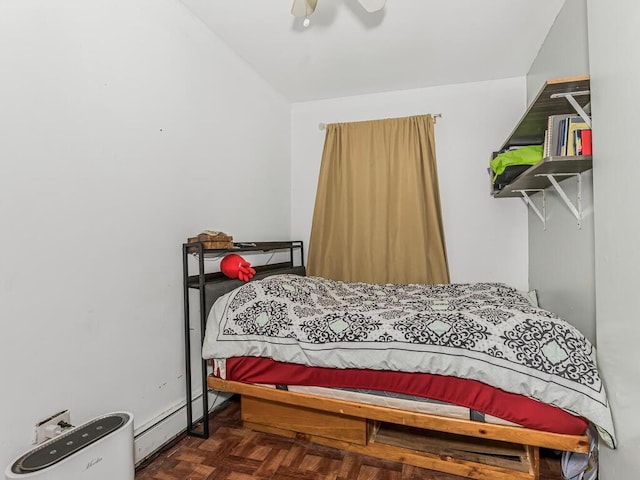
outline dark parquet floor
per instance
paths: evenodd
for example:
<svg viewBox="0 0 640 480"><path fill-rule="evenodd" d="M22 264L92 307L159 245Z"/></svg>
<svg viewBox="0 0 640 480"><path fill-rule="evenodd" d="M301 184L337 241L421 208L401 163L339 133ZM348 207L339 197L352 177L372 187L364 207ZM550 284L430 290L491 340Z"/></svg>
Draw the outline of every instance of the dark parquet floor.
<svg viewBox="0 0 640 480"><path fill-rule="evenodd" d="M184 436L136 471L136 480L325 480L464 480L461 477L382 460L269 434L254 432L241 426L239 401L232 399L226 406L213 414L210 420L210 437L206 439ZM558 457L552 452L541 452L541 480L562 480Z"/></svg>

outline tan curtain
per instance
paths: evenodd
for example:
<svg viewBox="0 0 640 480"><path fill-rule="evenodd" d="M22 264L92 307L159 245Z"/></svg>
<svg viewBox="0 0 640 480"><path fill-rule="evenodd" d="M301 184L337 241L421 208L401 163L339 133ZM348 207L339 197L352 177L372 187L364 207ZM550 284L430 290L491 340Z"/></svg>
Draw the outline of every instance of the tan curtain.
<svg viewBox="0 0 640 480"><path fill-rule="evenodd" d="M440 204L435 153L433 117L429 114L411 117L327 125L326 135L313 218L308 260L308 274L337 280L376 283L449 283L449 277Z"/></svg>

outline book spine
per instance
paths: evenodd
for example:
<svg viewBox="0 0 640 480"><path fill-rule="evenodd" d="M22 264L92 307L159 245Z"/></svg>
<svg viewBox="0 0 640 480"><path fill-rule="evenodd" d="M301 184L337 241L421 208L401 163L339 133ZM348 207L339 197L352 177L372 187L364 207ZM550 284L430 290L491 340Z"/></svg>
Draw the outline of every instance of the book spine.
<svg viewBox="0 0 640 480"><path fill-rule="evenodd" d="M547 128L545 132L544 143L543 158L547 158L547 157L551 156L553 133L554 116L549 116L547 122Z"/></svg>
<svg viewBox="0 0 640 480"><path fill-rule="evenodd" d="M576 130L574 133L574 139L573 139L575 154L578 156L583 155L582 151L582 132L585 130Z"/></svg>
<svg viewBox="0 0 640 480"><path fill-rule="evenodd" d="M547 118L547 129L544 133L544 148L542 152L542 158L546 158L551 156L551 140L553 129L553 114Z"/></svg>
<svg viewBox="0 0 640 480"><path fill-rule="evenodd" d="M592 155L592 133L591 129L584 129L581 134L582 150L582 155Z"/></svg>
<svg viewBox="0 0 640 480"><path fill-rule="evenodd" d="M543 158L547 158L549 156L550 146L550 139L549 141L550 136L550 132L547 128L547 130L545 130L544 137Z"/></svg>
<svg viewBox="0 0 640 480"><path fill-rule="evenodd" d="M558 137L559 137L558 148L555 155L561 156L565 155L566 151L566 143L567 119L562 119L559 124L559 128Z"/></svg>

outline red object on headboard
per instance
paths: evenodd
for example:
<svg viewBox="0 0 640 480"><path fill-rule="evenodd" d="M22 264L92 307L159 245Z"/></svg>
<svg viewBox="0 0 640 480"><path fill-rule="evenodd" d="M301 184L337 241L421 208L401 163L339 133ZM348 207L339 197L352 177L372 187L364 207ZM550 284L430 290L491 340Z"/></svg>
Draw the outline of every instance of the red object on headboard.
<svg viewBox="0 0 640 480"><path fill-rule="evenodd" d="M230 278L237 278L242 281L247 282L254 276L256 272L242 256L235 254L227 254L222 260L220 264L220 268L223 274Z"/></svg>

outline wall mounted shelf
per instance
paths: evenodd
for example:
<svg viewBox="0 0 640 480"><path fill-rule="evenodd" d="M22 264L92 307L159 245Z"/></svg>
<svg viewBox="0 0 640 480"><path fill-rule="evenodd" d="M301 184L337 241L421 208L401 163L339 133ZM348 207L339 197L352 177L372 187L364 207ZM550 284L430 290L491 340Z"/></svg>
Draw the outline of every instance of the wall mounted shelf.
<svg viewBox="0 0 640 480"><path fill-rule="evenodd" d="M515 146L542 144L544 140L544 134L547 127L548 116L571 113L573 109L565 95L570 93L583 110L590 102L590 94L582 94L578 92L588 92L590 88L590 76L580 76L548 80L531 104L517 125L499 150Z"/></svg>
<svg viewBox="0 0 640 480"><path fill-rule="evenodd" d="M544 159L524 172L509 184L498 190L493 190L492 195L497 198L520 197L529 208L530 206L546 228L546 208L544 190L552 186L576 218L580 229L582 216L581 199L581 174L592 168L592 155L586 156L551 156ZM588 75L551 80L547 81L511 134L501 147L500 151L514 147L543 144L549 116L571 113L573 109L590 127L591 121L585 110L590 102L590 80ZM578 191L575 205L558 183L570 176L576 177L578 182ZM542 212L532 200L531 195L542 191Z"/></svg>
<svg viewBox="0 0 640 480"><path fill-rule="evenodd" d="M543 190L553 185L548 175L558 175L577 174L592 169L592 156L563 156L561 157L550 157L546 158L523 173L512 182L501 190L497 190L492 193L495 198L516 197L521 197L520 191L525 190Z"/></svg>

